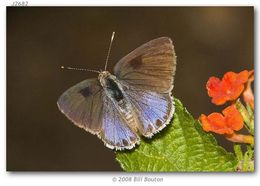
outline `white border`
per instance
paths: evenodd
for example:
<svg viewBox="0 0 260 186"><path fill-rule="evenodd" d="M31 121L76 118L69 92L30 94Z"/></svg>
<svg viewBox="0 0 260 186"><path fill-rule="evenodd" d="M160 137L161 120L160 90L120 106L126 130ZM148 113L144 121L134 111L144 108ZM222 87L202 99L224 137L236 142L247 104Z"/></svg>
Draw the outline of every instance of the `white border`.
<svg viewBox="0 0 260 186"><path fill-rule="evenodd" d="M258 4L258 0L217 0L219 1L213 0L209 1L205 0L195 0L197 1L191 0L157 0L124 0L126 1L118 0L87 0L89 1L83 0L22 0L24 1L28 1L28 6L251 6L256 5ZM7 6L11 6L12 4L15 0L2 0L0 5Z"/></svg>
<svg viewBox="0 0 260 186"><path fill-rule="evenodd" d="M0 185L38 186L55 185L60 185L64 186L71 185L83 186L96 184L115 185L126 185L135 184L132 182L113 182L112 179L119 176L134 176L163 177L165 181L156 183L149 183L139 182L138 185L142 184L179 185L196 185L203 186L214 185L218 186L223 185L233 185L237 186L242 185L255 185L260 184L258 167L257 163L258 159L258 152L256 155L256 172L252 174L240 173L199 173L176 173L154 174L144 174L138 173L132 174L112 172L108 173L103 172L103 173L98 172L94 173L84 172L63 172L48 172L44 173L22 172L18 173L6 172L6 7L11 5L13 1L1 0L0 2L1 6L0 33L1 52L0 73L1 82L0 101L1 105L0 110L1 117L0 144ZM90 0L86 1L80 0L61 0L28 0L30 6L102 6L106 5L111 6L173 6L255 6L255 67L257 79L255 84L256 90L255 95L257 95L259 85L258 78L258 48L259 38L257 35L257 31L259 31L259 18L258 16L259 0L220 0L216 1L196 0L182 0L175 2L168 0L109 0ZM255 149L259 149L259 144L257 141ZM260 113L256 108L256 117ZM256 130L258 127L259 122L256 122ZM259 104L257 98L257 108Z"/></svg>

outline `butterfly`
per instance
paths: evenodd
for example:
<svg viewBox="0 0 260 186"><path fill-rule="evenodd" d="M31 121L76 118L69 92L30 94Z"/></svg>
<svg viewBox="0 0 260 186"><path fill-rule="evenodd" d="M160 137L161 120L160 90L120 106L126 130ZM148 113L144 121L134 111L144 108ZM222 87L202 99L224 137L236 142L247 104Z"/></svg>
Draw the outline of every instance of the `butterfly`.
<svg viewBox="0 0 260 186"><path fill-rule="evenodd" d="M58 107L63 114L77 126L84 129L92 134L97 135L104 143L109 148L117 150L131 149L140 143L140 136L150 138L156 133L165 128L172 118L175 110L172 94L173 85L176 68L176 57L173 45L171 39L167 37L160 37L144 44L131 52L120 60L114 67L114 75L105 70L99 72L98 78L87 79L71 87L60 96L57 102Z"/></svg>

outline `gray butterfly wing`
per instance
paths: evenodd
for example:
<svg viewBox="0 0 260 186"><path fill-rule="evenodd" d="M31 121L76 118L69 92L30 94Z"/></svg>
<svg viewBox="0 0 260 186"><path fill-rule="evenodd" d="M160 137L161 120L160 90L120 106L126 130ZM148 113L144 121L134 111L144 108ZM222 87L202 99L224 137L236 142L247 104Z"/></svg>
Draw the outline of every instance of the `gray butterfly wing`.
<svg viewBox="0 0 260 186"><path fill-rule="evenodd" d="M112 149L120 150L127 149L131 149L137 144L139 144L140 140L138 135L128 126L127 122L124 117L122 117L112 101L105 95L104 96L103 118L103 121L101 133L100 132L99 136L104 142L106 146Z"/></svg>
<svg viewBox="0 0 260 186"><path fill-rule="evenodd" d="M150 137L155 133L163 129L173 116L174 110L173 100L171 96L171 91L173 87L174 76L176 69L176 58L171 39L166 37L160 37L162 38L155 39L139 47L120 60L115 67L114 71L117 77L124 86L128 98L132 105L138 119L139 132L146 137Z"/></svg>
<svg viewBox="0 0 260 186"><path fill-rule="evenodd" d="M103 105L102 94L103 90L99 83L97 79L87 79L77 84L70 88L62 94L59 98L57 102L58 107L62 113L64 113L68 119L69 119L76 125L81 128L83 128L87 131L93 134L98 134L102 127L102 119Z"/></svg>
<svg viewBox="0 0 260 186"><path fill-rule="evenodd" d="M130 86L126 91L126 94L133 107L133 110L136 114L138 123L138 127L139 131L143 136L147 137L151 137L156 133L163 129L170 121L173 115L174 111L173 99L169 93L159 93L157 92L144 90L136 89L135 88Z"/></svg>
<svg viewBox="0 0 260 186"><path fill-rule="evenodd" d="M170 92L173 87L173 79L175 74L176 66L176 58L173 45L171 39L166 37L162 37L149 41L148 43L144 44L133 51L119 61L114 68L114 72L118 79L126 81L129 85L133 85L134 87L143 89L148 90L153 90L159 92Z"/></svg>
<svg viewBox="0 0 260 186"><path fill-rule="evenodd" d="M87 131L100 137L107 147L120 150L133 148L140 140L136 133L131 130L117 110L111 101L104 92L102 87L97 79L88 79L77 84L66 91L59 98L57 103L60 110L76 125L81 128L83 128Z"/></svg>

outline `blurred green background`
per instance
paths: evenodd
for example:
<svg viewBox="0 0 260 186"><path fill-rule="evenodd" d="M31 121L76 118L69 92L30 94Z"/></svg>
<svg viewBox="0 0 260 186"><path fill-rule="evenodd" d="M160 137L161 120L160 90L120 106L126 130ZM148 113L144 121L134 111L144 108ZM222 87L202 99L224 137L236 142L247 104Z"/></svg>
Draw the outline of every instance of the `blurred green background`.
<svg viewBox="0 0 260 186"><path fill-rule="evenodd" d="M7 166L7 170L54 170L121 171L120 165L114 160L115 153L104 146L102 141L96 137L73 125L58 109L56 103L57 99L66 89L87 78L97 77L97 74L86 72L61 70L60 66L72 66L80 68L101 69L104 65L111 34L114 30L116 33L108 66L108 70L112 72L114 66L118 60L142 44L157 37L166 36L172 38L177 56L177 70L175 79L174 96L180 99L194 117L198 118L201 113L209 114L214 111L221 111L225 106L219 107L212 105L205 89L205 84L210 76L216 76L220 77L227 71L239 72L245 69L254 69L254 7L116 7L11 7L7 7L7 14ZM217 135L218 142L228 150L232 152L232 143Z"/></svg>

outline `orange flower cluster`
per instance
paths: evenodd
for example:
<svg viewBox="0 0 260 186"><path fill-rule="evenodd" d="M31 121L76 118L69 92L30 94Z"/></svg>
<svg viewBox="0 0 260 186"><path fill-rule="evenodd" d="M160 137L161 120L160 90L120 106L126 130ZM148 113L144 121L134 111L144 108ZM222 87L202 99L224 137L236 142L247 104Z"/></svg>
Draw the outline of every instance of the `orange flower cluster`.
<svg viewBox="0 0 260 186"><path fill-rule="evenodd" d="M206 132L212 131L219 134L233 134L234 131L237 131L243 128L243 119L241 115L237 109L236 109L235 105L232 105L226 108L222 111L223 115L221 113L217 113L215 112L207 116L203 114L200 116L200 120L202 123L203 130L208 131Z"/></svg>
<svg viewBox="0 0 260 186"><path fill-rule="evenodd" d="M231 72L227 72L221 80L219 78L215 77L211 77L208 81L206 87L208 91L208 95L213 98L212 99L212 103L216 104L217 105L221 105L227 102L228 101L232 101L237 99L243 91L245 87L245 84L248 80L253 71L249 71L245 70L243 72L237 73Z"/></svg>
<svg viewBox="0 0 260 186"><path fill-rule="evenodd" d="M229 72L225 74L221 80L216 77L210 77L207 83L206 87L209 95L212 99L211 102L217 105L221 105L229 101L234 101L240 96L243 91L244 101L249 104L253 109L254 97L251 88L251 82L254 80L253 75L253 71L245 70L239 73ZM231 104L231 105L227 107L220 113L215 112L207 116L202 114L199 119L201 121L203 129L208 132L211 131L220 134L231 135L235 135L234 131L237 131L243 128L244 123L243 118L239 111L236 108L235 104Z"/></svg>

